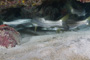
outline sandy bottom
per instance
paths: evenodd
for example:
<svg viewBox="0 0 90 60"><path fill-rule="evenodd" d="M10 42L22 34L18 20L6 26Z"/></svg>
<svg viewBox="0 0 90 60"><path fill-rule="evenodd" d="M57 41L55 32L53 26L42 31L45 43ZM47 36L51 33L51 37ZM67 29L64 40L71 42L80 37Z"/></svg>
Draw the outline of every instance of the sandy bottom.
<svg viewBox="0 0 90 60"><path fill-rule="evenodd" d="M85 28L85 29L78 31L74 31L62 32L58 34L53 33L53 34L46 35L42 35L36 36L38 35L22 34L22 36L21 45L17 45L16 47L12 48L8 48L8 49L1 47L0 48L0 60L90 60L90 28Z"/></svg>

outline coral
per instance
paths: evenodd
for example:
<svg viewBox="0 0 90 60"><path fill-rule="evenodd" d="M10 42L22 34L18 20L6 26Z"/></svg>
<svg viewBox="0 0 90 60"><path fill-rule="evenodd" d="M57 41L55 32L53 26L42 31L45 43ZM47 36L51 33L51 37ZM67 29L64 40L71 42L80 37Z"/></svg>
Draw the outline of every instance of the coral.
<svg viewBox="0 0 90 60"><path fill-rule="evenodd" d="M77 8L79 4L76 3L76 0L69 0L71 1L65 0L11 0L13 1L9 0L0 0L0 8L1 6L0 11L1 11L0 14L0 19L5 20L11 20L21 18L32 18L43 17L48 20L57 20L61 18L67 14L75 15L78 16L76 15L81 16L86 14L82 13L85 12L83 8L83 10L80 8L82 8L80 5L78 10ZM71 11L73 7L75 13L72 13ZM69 4L71 6L66 6ZM79 12L81 13L78 13Z"/></svg>
<svg viewBox="0 0 90 60"><path fill-rule="evenodd" d="M6 14L7 12L9 13L8 14L12 12L10 12L7 11L10 10L12 8L17 8L15 9L20 8L21 10L21 7L28 7L28 8L26 8L27 11L30 6L31 9L31 7L36 6L42 4L42 1L40 0L0 0L0 18L4 19L1 17L5 14L6 16L5 12ZM2 16L2 14L3 14L3 15ZM5 19L6 19L6 18L5 17Z"/></svg>
<svg viewBox="0 0 90 60"><path fill-rule="evenodd" d="M14 29L6 25L0 25L0 46L6 47L6 48L10 47L14 47L18 44L20 43L20 38L21 40L20 34Z"/></svg>
<svg viewBox="0 0 90 60"><path fill-rule="evenodd" d="M90 2L90 0L76 0L81 2L83 3L87 3Z"/></svg>
<svg viewBox="0 0 90 60"><path fill-rule="evenodd" d="M0 0L0 6L1 8L0 9L4 9L12 7L24 6L35 5L40 5L41 4L41 0L11 0L13 1L7 0Z"/></svg>

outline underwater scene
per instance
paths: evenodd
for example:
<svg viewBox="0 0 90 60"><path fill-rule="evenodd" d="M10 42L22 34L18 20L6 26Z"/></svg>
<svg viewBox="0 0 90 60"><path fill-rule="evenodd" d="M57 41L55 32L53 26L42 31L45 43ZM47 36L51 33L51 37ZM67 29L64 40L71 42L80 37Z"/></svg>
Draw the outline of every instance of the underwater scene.
<svg viewBox="0 0 90 60"><path fill-rule="evenodd" d="M90 22L90 0L0 0L0 60L90 60Z"/></svg>

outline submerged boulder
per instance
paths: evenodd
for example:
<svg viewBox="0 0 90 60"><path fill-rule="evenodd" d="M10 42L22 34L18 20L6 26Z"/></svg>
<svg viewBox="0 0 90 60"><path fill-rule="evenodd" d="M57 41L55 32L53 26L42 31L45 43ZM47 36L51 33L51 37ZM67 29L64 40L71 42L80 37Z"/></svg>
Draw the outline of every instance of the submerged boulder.
<svg viewBox="0 0 90 60"><path fill-rule="evenodd" d="M10 47L14 47L18 44L20 43L20 39L21 39L19 32L18 32L13 28L10 27L6 25L0 25L0 46L6 47L6 48Z"/></svg>

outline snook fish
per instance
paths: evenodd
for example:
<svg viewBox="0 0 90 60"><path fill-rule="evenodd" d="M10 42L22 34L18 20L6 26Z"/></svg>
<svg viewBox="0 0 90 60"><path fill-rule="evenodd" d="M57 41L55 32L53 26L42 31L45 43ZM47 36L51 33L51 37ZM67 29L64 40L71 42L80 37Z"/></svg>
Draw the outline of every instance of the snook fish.
<svg viewBox="0 0 90 60"><path fill-rule="evenodd" d="M63 21L63 20L54 21L46 20L43 18L40 18L36 19L20 19L8 22L3 21L3 24L6 24L17 29L17 30L22 29L25 27L36 27L49 28L56 27L66 29L68 27L66 27L64 22ZM19 29L18 27L19 25ZM23 27L20 27L21 26Z"/></svg>
<svg viewBox="0 0 90 60"><path fill-rule="evenodd" d="M22 29L25 27L29 27L27 26L31 24L31 19L17 19L17 20L6 22L7 21L3 21L3 25L4 24L8 25L17 29L17 30Z"/></svg>
<svg viewBox="0 0 90 60"><path fill-rule="evenodd" d="M76 9L71 6L69 2L67 5L67 7L68 9L71 14L75 14L80 17L81 16L85 16L86 14L85 10L83 9Z"/></svg>

